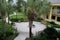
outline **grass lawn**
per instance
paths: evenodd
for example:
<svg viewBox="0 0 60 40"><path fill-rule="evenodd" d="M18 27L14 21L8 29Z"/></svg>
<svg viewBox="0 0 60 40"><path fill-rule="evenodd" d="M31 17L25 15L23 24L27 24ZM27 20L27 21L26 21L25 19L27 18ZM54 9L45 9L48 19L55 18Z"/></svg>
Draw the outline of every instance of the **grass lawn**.
<svg viewBox="0 0 60 40"><path fill-rule="evenodd" d="M17 19L21 19L21 18L26 19L28 17L23 13L17 13L17 15L10 16L12 17L9 18L14 19L16 19L16 16L17 16Z"/></svg>
<svg viewBox="0 0 60 40"><path fill-rule="evenodd" d="M9 18L14 21L19 21L17 20L23 21L27 19L27 17L24 13L18 12L17 11L17 15L14 15Z"/></svg>

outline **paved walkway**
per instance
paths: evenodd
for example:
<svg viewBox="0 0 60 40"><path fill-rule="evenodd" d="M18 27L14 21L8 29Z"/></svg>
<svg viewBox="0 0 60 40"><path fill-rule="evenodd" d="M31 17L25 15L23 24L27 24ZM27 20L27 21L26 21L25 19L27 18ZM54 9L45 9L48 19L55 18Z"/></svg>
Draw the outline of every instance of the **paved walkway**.
<svg viewBox="0 0 60 40"><path fill-rule="evenodd" d="M20 33L19 34L14 40L25 40L28 36L29 38L29 22L23 22L19 23L15 23L15 26L12 26L16 29L18 29L16 30ZM39 22L35 22L34 20L33 25L34 23L35 27L32 27L32 32L35 36L36 34L36 32L44 30L46 28L45 25L44 25ZM8 22L8 16L7 18L6 16L6 22ZM11 16L16 15L15 11L14 14L10 15ZM10 21L9 21L10 24L12 22Z"/></svg>
<svg viewBox="0 0 60 40"><path fill-rule="evenodd" d="M15 23L15 26L12 26L16 29L18 29L16 30L20 33L19 34L14 40L25 40L28 36L29 38L29 24L28 26L29 22L22 22L20 23ZM47 27L39 22L35 22L34 20L33 25L34 23L35 27L32 27L32 32L35 36L37 32L40 31L44 30L44 29ZM10 15L11 16L16 15L15 11L14 14ZM8 18L7 16L6 21L7 22L8 22ZM9 21L10 24L12 22L10 21ZM55 29L58 30L58 28Z"/></svg>
<svg viewBox="0 0 60 40"><path fill-rule="evenodd" d="M16 28L18 30L19 34L14 40L25 40L28 36L29 38L29 24L28 26L29 22L22 22L20 23L14 23L17 24L13 27ZM40 31L44 30L44 29L47 27L39 22L35 22L34 20L33 25L34 23L35 27L32 27L32 32L35 36L37 32Z"/></svg>

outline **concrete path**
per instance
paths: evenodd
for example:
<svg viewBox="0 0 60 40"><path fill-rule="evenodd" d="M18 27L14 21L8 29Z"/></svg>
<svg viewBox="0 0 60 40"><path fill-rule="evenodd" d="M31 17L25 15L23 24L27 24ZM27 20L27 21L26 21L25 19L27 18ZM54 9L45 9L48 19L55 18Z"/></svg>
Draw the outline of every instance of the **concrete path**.
<svg viewBox="0 0 60 40"><path fill-rule="evenodd" d="M28 36L29 38L29 22L23 22L19 23L15 23L15 26L12 26L16 29L18 29L16 30L20 33L19 34L14 40L25 40ZM39 22L35 22L34 20L33 25L34 23L35 27L32 27L32 32L35 36L37 32L40 31L44 30L46 28L45 25L44 25ZM6 17L6 22L8 23L8 17ZM16 15L15 11L14 14L10 15L11 16ZM12 22L10 21L9 21L10 24Z"/></svg>
<svg viewBox="0 0 60 40"><path fill-rule="evenodd" d="M12 26L16 29L18 29L16 30L20 33L19 34L14 40L25 40L28 36L29 38L29 24L28 26L29 22L22 22L20 23L15 23L15 26ZM32 32L35 36L37 32L40 31L44 30L44 29L47 27L39 22L35 22L34 20L33 25L34 23L35 27L32 27ZM6 22L8 22L8 16L7 18L6 16ZM10 15L11 16L16 15L15 11L14 14ZM10 24L12 22L10 21L9 21ZM58 28L55 29L58 30Z"/></svg>
<svg viewBox="0 0 60 40"><path fill-rule="evenodd" d="M25 40L29 35L29 33L21 32L19 34L14 40Z"/></svg>
<svg viewBox="0 0 60 40"><path fill-rule="evenodd" d="M28 26L29 22L22 22L20 23L15 23L14 29L15 28L18 30L19 34L14 40L25 40L28 36L29 38L29 24ZM47 27L39 22L35 22L34 20L33 24L36 26L34 27L32 27L32 32L35 36L39 30L40 31L41 31L45 29Z"/></svg>

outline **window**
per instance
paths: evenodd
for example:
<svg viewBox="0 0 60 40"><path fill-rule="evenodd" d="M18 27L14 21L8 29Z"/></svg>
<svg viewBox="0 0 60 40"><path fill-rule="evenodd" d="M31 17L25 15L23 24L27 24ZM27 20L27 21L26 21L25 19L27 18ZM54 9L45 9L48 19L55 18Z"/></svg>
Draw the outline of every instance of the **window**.
<svg viewBox="0 0 60 40"><path fill-rule="evenodd" d="M52 19L55 19L55 16L52 15Z"/></svg>
<svg viewBox="0 0 60 40"><path fill-rule="evenodd" d="M57 7L57 13L60 14L60 7Z"/></svg>
<svg viewBox="0 0 60 40"><path fill-rule="evenodd" d="M57 17L57 21L59 21L60 23L60 17Z"/></svg>

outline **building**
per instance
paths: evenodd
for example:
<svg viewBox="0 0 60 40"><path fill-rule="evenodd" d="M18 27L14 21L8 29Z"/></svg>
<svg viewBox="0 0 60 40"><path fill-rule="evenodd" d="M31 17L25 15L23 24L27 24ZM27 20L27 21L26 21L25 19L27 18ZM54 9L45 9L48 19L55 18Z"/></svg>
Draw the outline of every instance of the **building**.
<svg viewBox="0 0 60 40"><path fill-rule="evenodd" d="M52 21L56 23L56 24L60 24L60 0L49 0L51 3L51 9L49 14L47 16L46 14L45 20L50 21Z"/></svg>

